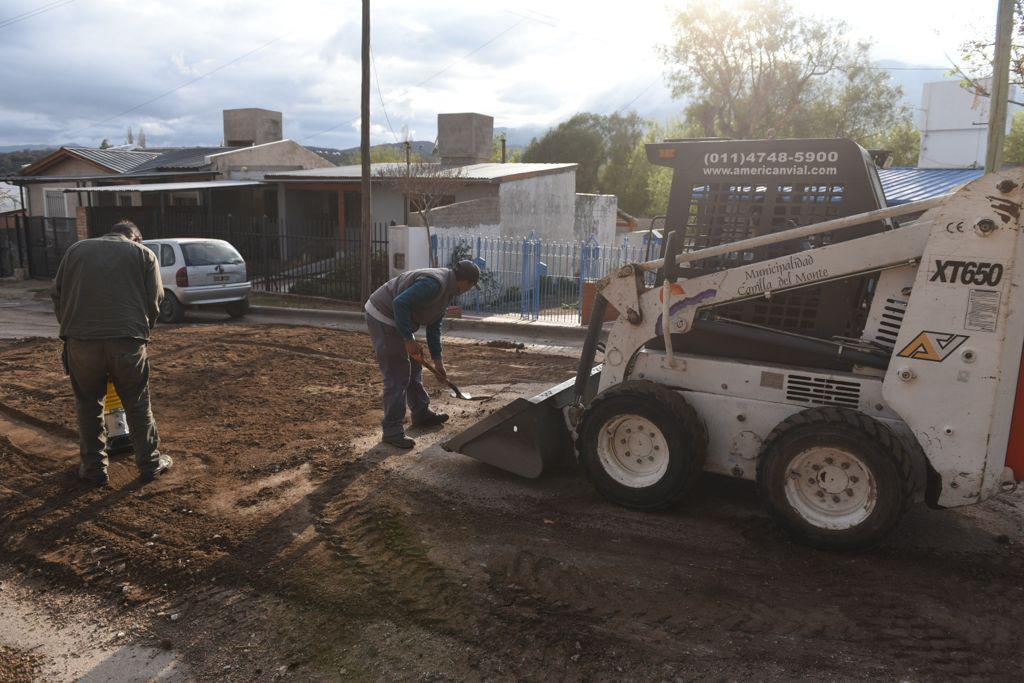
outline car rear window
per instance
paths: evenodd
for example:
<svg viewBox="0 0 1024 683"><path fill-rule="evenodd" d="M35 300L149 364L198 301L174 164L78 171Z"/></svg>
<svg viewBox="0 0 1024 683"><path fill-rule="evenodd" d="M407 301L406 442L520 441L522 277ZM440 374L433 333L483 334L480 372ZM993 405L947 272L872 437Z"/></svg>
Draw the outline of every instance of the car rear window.
<svg viewBox="0 0 1024 683"><path fill-rule="evenodd" d="M237 251L229 244L216 242L182 242L181 247L186 265L191 266L205 266L227 264L242 264L244 261Z"/></svg>

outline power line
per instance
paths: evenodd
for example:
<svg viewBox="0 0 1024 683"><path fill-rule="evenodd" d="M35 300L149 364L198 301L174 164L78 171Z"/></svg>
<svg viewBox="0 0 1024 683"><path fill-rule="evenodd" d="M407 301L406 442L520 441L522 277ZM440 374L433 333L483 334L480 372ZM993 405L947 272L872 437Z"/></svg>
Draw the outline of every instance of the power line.
<svg viewBox="0 0 1024 683"><path fill-rule="evenodd" d="M627 109L641 97L662 78L659 75L648 84L643 90L624 105L614 111L613 115Z"/></svg>
<svg viewBox="0 0 1024 683"><path fill-rule="evenodd" d="M444 73L454 66L475 54L525 22L527 18L524 18L500 32L479 46L468 53L456 59L440 70L429 76L425 79L406 90L424 85L431 80Z"/></svg>
<svg viewBox="0 0 1024 683"><path fill-rule="evenodd" d="M503 30L469 52L461 56L450 63L443 68L417 83L402 90L396 97L396 99L408 93L411 89L421 87L430 81L444 73L454 66L480 51L525 22L527 18L524 18ZM302 138L303 141L331 132L339 128L353 123L359 120L358 116L350 120L340 123L318 132Z"/></svg>
<svg viewBox="0 0 1024 683"><path fill-rule="evenodd" d="M0 30L14 24L75 2L75 0L56 0L56 1L32 10L21 13L0 21Z"/></svg>
<svg viewBox="0 0 1024 683"><path fill-rule="evenodd" d="M378 96L385 119L395 141L398 142L398 137L393 128L384 103L379 81L379 71L376 66L373 52L371 48L370 52L371 62L373 69Z"/></svg>
<svg viewBox="0 0 1024 683"><path fill-rule="evenodd" d="M248 57L266 48L288 35L287 32L215 68L156 96L138 105L129 108L109 117L69 132L65 131L63 135L70 136L78 133L110 122L127 114L138 110L188 86L193 84L243 60Z"/></svg>

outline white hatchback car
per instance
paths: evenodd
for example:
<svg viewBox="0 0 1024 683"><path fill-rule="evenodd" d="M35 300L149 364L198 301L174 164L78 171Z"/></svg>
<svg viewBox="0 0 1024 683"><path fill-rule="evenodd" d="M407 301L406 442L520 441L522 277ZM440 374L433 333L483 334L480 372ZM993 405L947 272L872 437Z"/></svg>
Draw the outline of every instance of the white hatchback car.
<svg viewBox="0 0 1024 683"><path fill-rule="evenodd" d="M236 249L227 241L216 239L194 238L172 238L168 239L144 240L143 244L154 252L158 258L165 294L160 310L159 321L167 323L182 322L186 308L215 306L222 307L231 318L243 316L248 310L251 287L245 262Z"/></svg>

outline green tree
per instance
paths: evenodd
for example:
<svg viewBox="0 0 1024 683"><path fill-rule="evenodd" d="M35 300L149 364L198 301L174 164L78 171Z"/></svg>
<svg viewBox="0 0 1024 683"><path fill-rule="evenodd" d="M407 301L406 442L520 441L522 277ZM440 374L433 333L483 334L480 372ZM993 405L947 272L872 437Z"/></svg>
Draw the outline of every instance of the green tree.
<svg viewBox="0 0 1024 683"><path fill-rule="evenodd" d="M597 192L600 169L606 159L607 151L600 115L588 113L579 113L549 131L539 139L534 138L523 152L522 161L528 163L546 162L551 163L577 163L576 182L577 192L590 193Z"/></svg>
<svg viewBox="0 0 1024 683"><path fill-rule="evenodd" d="M1024 165L1024 112L1016 112L1013 117L1010 131L1005 140L1003 158L1005 164L1020 165Z"/></svg>
<svg viewBox="0 0 1024 683"><path fill-rule="evenodd" d="M912 167L917 165L920 147L920 133L910 116L906 116L885 132L876 136L868 142L870 147L889 151L892 156L892 165L900 167Z"/></svg>
<svg viewBox="0 0 1024 683"><path fill-rule="evenodd" d="M570 162L578 164L576 186L578 192L616 194L619 198L619 206L628 212L642 212L647 202L646 172L646 157L638 154L637 148L643 139L648 123L634 112L625 114L602 115L593 113L580 113L550 130L539 139L534 139L523 152L522 162Z"/></svg>
<svg viewBox="0 0 1024 683"><path fill-rule="evenodd" d="M108 139L104 138L101 142L99 146L100 149L107 149L111 147L112 146Z"/></svg>
<svg viewBox="0 0 1024 683"><path fill-rule="evenodd" d="M675 97L690 99L685 111L686 121L699 126L702 136L747 139L770 137L848 137L861 141L893 126L903 114L902 92L883 71L871 68L868 43L850 44L844 36L848 28L844 22L799 16L785 0L746 0L733 9L727 9L712 0L698 0L679 12L673 24L675 43L661 48L667 67L666 77Z"/></svg>
<svg viewBox="0 0 1024 683"><path fill-rule="evenodd" d="M641 211L638 215L653 217L667 214L673 171L669 167L653 165L647 162L648 171L645 177L647 188L648 203L645 211ZM638 147L646 162L646 154L645 143L651 143L660 142L666 139L683 139L700 137L700 130L697 124L681 119L669 121L665 124L653 123L649 126L645 138Z"/></svg>
<svg viewBox="0 0 1024 683"><path fill-rule="evenodd" d="M966 41L960 46L958 62L954 62L951 74L961 77L961 86L975 94L984 97L990 97L988 87L983 83L983 79L991 78L994 55L994 27L991 27L984 37ZM1009 80L1011 85L1024 86L1024 2L1017 0L1014 4L1014 12L1013 21L1014 29L1011 41ZM1024 105L1024 102L1009 99L1012 104Z"/></svg>
<svg viewBox="0 0 1024 683"><path fill-rule="evenodd" d="M649 123L633 112L623 115L616 113L603 118L602 125L605 141L606 157L599 173L599 192L617 195L619 208L631 214L639 214L644 212L649 202L646 178L650 166L646 159L646 153L640 149Z"/></svg>

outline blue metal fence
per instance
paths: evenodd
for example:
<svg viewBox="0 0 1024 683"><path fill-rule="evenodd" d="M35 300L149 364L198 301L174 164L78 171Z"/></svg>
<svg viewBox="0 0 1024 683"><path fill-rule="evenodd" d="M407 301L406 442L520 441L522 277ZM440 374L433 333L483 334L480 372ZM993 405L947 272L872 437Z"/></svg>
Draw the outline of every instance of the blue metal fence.
<svg viewBox="0 0 1024 683"><path fill-rule="evenodd" d="M621 238L616 244L601 244L593 237L581 242L561 243L542 240L533 234L526 238L508 238L468 234L451 234L443 231L430 236L438 264L445 266L459 260L470 259L480 266L482 275L479 287L459 297L456 302L468 316L512 316L520 319L578 325L581 321L584 284L599 280L622 265L656 257L660 252L660 235L656 236L648 249L646 234L640 239Z"/></svg>

